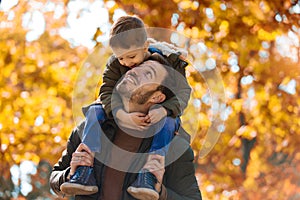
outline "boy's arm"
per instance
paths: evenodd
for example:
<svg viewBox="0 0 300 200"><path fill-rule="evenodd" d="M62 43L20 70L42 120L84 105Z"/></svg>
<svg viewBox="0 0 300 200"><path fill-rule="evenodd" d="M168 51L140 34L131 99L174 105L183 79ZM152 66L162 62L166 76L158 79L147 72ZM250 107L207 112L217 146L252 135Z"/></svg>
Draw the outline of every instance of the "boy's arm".
<svg viewBox="0 0 300 200"><path fill-rule="evenodd" d="M176 117L181 115L186 107L187 107L188 103L190 97L191 89L187 82L185 69L188 64L185 60L187 53L185 50L177 48L176 47L165 42L159 42L150 40L150 51L152 54L149 59L156 60L165 65L169 66L174 69L168 70L173 80L171 83L167 83L165 86L171 90L174 95L167 95L167 100L161 104L167 110L168 116Z"/></svg>
<svg viewBox="0 0 300 200"><path fill-rule="evenodd" d="M167 59L171 66L171 67L176 70L170 70L170 72L174 78L172 83L169 83L170 87L170 88L174 94L175 95L168 99L164 102L161 104L168 110L169 114L167 115L174 117L180 116L183 112L186 107L187 107L191 92L191 88L188 83L186 77L185 68L188 64L188 63L181 59L179 53L177 54L174 53L167 57Z"/></svg>
<svg viewBox="0 0 300 200"><path fill-rule="evenodd" d="M100 91L99 97L108 118L113 118L112 110L113 110L112 106L113 104L114 108L121 107L123 106L120 96L118 94L114 94L114 98L112 98L113 91L118 81L121 77L122 75L120 67L122 67L120 65L116 64L116 60L111 62L109 61L103 74L103 82L101 86Z"/></svg>
<svg viewBox="0 0 300 200"><path fill-rule="evenodd" d="M175 96L174 96L162 103L162 106L166 108L168 113L168 116L176 117L182 115L183 112L186 107L187 107L188 101L190 97L191 89L189 86L183 87L179 85L178 88L177 86L179 92L176 92Z"/></svg>

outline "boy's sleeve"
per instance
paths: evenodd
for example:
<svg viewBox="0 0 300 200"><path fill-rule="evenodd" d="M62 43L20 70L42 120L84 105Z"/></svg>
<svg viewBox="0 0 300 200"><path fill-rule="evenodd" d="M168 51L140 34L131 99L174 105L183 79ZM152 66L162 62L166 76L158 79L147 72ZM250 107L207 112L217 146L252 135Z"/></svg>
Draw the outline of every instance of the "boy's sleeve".
<svg viewBox="0 0 300 200"><path fill-rule="evenodd" d="M167 57L168 62L170 63L171 67L175 69L177 71L171 70L173 71L169 72L174 74L170 75L174 77L172 83L170 85L172 92L174 95L170 98L167 99L162 105L171 112L171 117L176 117L182 115L183 111L187 107L191 92L191 88L188 83L186 78L185 71L185 67L189 64L181 59L180 58L180 54L171 54L171 55Z"/></svg>
<svg viewBox="0 0 300 200"><path fill-rule="evenodd" d="M117 66L113 66L113 63L109 62L108 63L104 71L103 76L103 82L100 88L100 92L99 97L104 109L106 114L108 118L113 118L112 109L113 111L112 105L114 105L114 108L121 107L123 106L120 96L118 94L114 94L114 98L112 100L112 97L113 91L118 81L121 77L122 76L120 68Z"/></svg>

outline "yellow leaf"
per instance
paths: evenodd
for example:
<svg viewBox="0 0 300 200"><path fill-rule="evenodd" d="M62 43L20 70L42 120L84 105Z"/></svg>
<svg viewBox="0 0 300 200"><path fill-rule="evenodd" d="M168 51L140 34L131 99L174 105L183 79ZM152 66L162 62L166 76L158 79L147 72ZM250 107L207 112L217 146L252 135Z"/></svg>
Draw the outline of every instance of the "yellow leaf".
<svg viewBox="0 0 300 200"><path fill-rule="evenodd" d="M236 99L238 100L234 100L232 104L233 109L237 112L240 112L242 110L243 100L241 99Z"/></svg>
<svg viewBox="0 0 300 200"><path fill-rule="evenodd" d="M247 139L252 139L257 136L257 134L256 130L252 127L245 125L246 126L241 126L236 132L237 135Z"/></svg>
<svg viewBox="0 0 300 200"><path fill-rule="evenodd" d="M268 109L274 114L278 112L282 109L281 101L280 100L276 95L272 95L270 98L269 104L268 105Z"/></svg>
<svg viewBox="0 0 300 200"><path fill-rule="evenodd" d="M229 22L225 20L223 20L220 25L219 27L220 31L223 31L228 32L229 24Z"/></svg>
<svg viewBox="0 0 300 200"><path fill-rule="evenodd" d="M182 9L187 9L191 7L192 6L192 2L188 0L183 0L185 1L182 1L178 3L178 7L180 7Z"/></svg>
<svg viewBox="0 0 300 200"><path fill-rule="evenodd" d="M258 35L258 39L268 41L272 41L276 39L276 38L280 33L277 31L272 32L268 32L261 28L260 30L259 28Z"/></svg>

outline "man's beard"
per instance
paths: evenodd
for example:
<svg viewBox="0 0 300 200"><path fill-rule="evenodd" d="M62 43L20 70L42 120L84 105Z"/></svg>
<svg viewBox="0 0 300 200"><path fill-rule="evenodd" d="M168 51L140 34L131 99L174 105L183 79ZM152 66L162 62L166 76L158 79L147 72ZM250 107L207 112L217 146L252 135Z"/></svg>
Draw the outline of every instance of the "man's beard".
<svg viewBox="0 0 300 200"><path fill-rule="evenodd" d="M117 85L116 89L120 96L126 98L126 99L130 99L132 95L127 86L127 83L125 82L121 82L121 83Z"/></svg>
<svg viewBox="0 0 300 200"><path fill-rule="evenodd" d="M128 80L123 79L116 87L116 89L120 96L124 99L128 99L130 102L141 105L145 104L154 93L159 90L159 86L158 86L154 89L146 91L147 90L146 88L148 87L144 87L142 86L135 89L130 87L131 84L126 81Z"/></svg>
<svg viewBox="0 0 300 200"><path fill-rule="evenodd" d="M156 90L152 90L150 91L144 92L142 88L135 90L132 94L130 98L130 101L138 104L141 105L145 104Z"/></svg>

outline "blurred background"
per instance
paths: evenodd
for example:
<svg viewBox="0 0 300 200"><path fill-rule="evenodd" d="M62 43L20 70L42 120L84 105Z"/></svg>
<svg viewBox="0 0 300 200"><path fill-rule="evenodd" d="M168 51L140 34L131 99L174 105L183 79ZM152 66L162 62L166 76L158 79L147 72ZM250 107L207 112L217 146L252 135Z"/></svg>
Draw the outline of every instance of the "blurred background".
<svg viewBox="0 0 300 200"><path fill-rule="evenodd" d="M97 95L101 79L101 73L111 52L107 45L108 36L111 25L118 17L127 14L136 14L150 27L164 28L173 33L160 39L172 43L188 50L188 59L191 63L187 70L188 80L193 90L189 105L182 117L184 127L192 136L192 144L195 154L196 176L204 199L275 199L300 200L300 100L299 96L300 72L300 0L290 0L267 1L261 0L228 0L220 1L212 0L194 1L190 0L140 1L118 0L114 1L100 0L2 0L0 7L0 142L0 199L59 199L49 188L48 180L51 169L61 155L71 131L82 118L81 106L92 101ZM215 136L215 142L206 142L205 138L210 135ZM213 122L218 119L222 124L212 130ZM199 152L205 147L212 149L203 156ZM218 101L214 102L213 97L215 91Z"/></svg>

